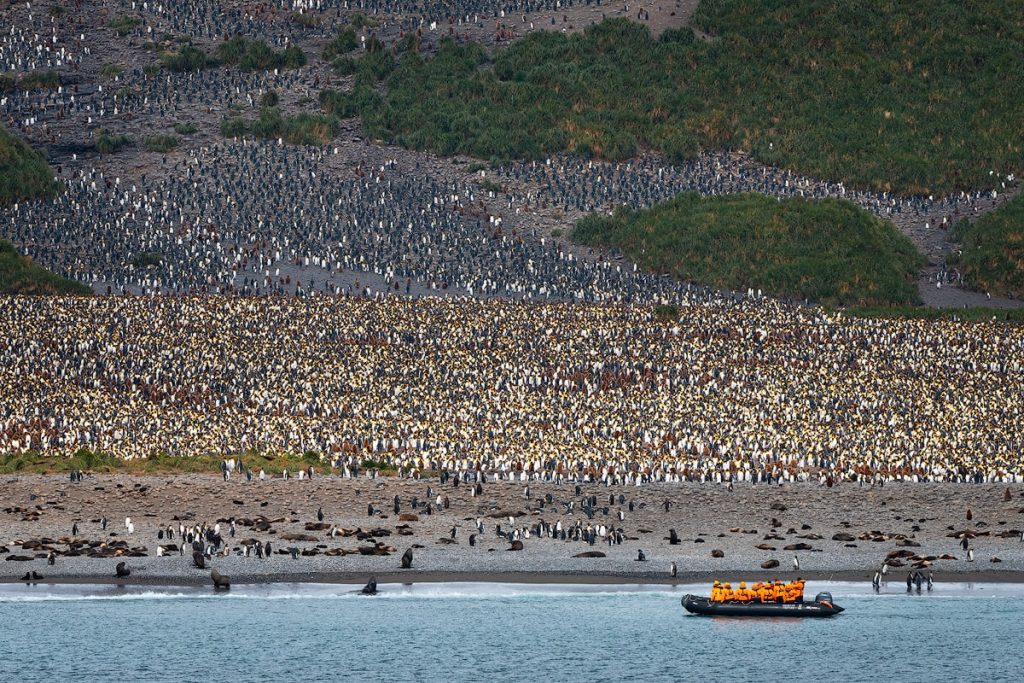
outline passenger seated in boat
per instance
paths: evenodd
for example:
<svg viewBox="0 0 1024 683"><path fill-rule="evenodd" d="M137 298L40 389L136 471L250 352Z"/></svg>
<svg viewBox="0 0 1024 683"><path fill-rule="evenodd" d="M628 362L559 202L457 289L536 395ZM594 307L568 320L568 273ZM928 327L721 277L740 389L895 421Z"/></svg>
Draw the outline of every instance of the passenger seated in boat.
<svg viewBox="0 0 1024 683"><path fill-rule="evenodd" d="M757 582L748 587L745 582L740 582L735 591L728 582L722 583L716 580L712 584L710 602L719 602L799 603L803 601L803 597L805 582L801 577L792 582L783 583L781 580Z"/></svg>

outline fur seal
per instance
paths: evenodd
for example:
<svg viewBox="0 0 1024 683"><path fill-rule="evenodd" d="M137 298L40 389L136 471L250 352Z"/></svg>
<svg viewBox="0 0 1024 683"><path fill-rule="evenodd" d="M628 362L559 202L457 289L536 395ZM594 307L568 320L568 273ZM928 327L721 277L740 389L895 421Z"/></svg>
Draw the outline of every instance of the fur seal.
<svg viewBox="0 0 1024 683"><path fill-rule="evenodd" d="M523 550L524 546L522 540L516 540L512 541L511 545L508 549L508 551L519 551Z"/></svg>
<svg viewBox="0 0 1024 683"><path fill-rule="evenodd" d="M222 575L214 568L211 572L211 578L214 584L215 590L226 590L230 589L230 581L229 577Z"/></svg>
<svg viewBox="0 0 1024 683"><path fill-rule="evenodd" d="M115 570L115 574L117 578L125 578L130 576L130 570L124 561L117 563Z"/></svg>
<svg viewBox="0 0 1024 683"><path fill-rule="evenodd" d="M679 545L680 541L676 530L674 528L670 530L669 537L669 541L670 545Z"/></svg>
<svg viewBox="0 0 1024 683"><path fill-rule="evenodd" d="M408 569L412 568L413 556L412 548L408 548L403 555L401 559L401 569Z"/></svg>
<svg viewBox="0 0 1024 683"><path fill-rule="evenodd" d="M366 585L360 590L360 594L365 595L377 595L377 583L374 577L371 577Z"/></svg>
<svg viewBox="0 0 1024 683"><path fill-rule="evenodd" d="M198 551L194 551L192 556L195 567L201 569L205 569L205 558L202 552Z"/></svg>

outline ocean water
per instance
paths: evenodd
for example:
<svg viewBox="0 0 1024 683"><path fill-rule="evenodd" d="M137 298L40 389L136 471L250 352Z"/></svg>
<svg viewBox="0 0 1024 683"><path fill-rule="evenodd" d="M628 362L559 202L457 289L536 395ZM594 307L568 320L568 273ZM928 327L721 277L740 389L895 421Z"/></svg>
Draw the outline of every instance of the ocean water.
<svg viewBox="0 0 1024 683"><path fill-rule="evenodd" d="M1024 674L1024 584L939 584L932 593L906 595L902 584L891 583L876 595L866 585L809 583L808 593L829 589L847 612L828 620L733 619L690 616L681 609L680 598L687 592L707 593L707 586L576 586L448 583L380 586L378 597L355 596L350 586L314 584L236 586L226 595L206 589L62 585L0 585L0 667L5 681L484 681L867 681L896 680L1021 681Z"/></svg>

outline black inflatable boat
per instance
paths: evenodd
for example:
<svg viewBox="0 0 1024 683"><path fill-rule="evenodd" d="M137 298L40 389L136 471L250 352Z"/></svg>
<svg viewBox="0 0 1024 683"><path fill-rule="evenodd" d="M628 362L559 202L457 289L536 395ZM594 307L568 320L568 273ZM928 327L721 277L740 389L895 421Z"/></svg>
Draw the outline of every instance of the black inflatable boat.
<svg viewBox="0 0 1024 683"><path fill-rule="evenodd" d="M831 617L845 610L833 602L831 594L824 592L818 594L812 602L788 603L734 602L711 602L709 598L687 594L682 599L682 606L690 613L709 616L750 617Z"/></svg>

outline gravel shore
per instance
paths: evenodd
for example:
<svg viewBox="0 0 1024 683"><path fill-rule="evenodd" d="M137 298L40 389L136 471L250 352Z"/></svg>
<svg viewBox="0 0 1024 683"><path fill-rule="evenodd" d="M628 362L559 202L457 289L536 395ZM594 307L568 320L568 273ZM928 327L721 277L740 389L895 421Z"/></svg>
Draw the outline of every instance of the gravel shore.
<svg viewBox="0 0 1024 683"><path fill-rule="evenodd" d="M325 476L309 480L224 481L212 475L96 475L74 484L61 475L0 476L0 546L0 581L15 581L32 570L49 582L113 582L116 563L126 561L132 575L121 582L165 585L208 584L210 566L240 583L285 582L361 583L374 574L380 582L481 581L560 583L671 583L670 564L676 562L679 583L721 578L731 580L802 576L814 580L868 581L892 551L929 559L923 566L940 580L1024 581L1024 486L892 483L882 488L845 484L830 488L804 484L767 487L682 484L617 487L585 485L577 496L574 485L532 484L530 500L520 484L485 484L482 496L471 497L469 486L440 485L437 480L343 479ZM246 538L272 543L274 554L266 559L238 556L212 557L204 570L194 567L190 549L157 558L156 544L179 543L180 539L157 541L158 530L178 525L177 517L194 524L220 522L225 541L234 549ZM620 545L523 537L523 549L515 552L494 528L527 528L542 520L567 527L577 521L622 529L626 538ZM79 541L108 544L123 540L141 556L65 556L75 522ZM228 522L261 518L272 521L266 532L238 523L236 538L227 537ZM889 581L902 581L916 559L903 556L889 570ZM306 530L306 524L317 524L317 509L323 508L324 522L343 530L333 539L327 530ZM970 530L975 559L971 563L954 534ZM588 519L579 502L586 496L597 496L593 519ZM400 521L392 506L395 494L401 498L401 513L417 514L416 521ZM362 555L357 549L381 542L387 555ZM413 569L399 570L401 554L413 548ZM381 534L365 540L340 535L358 529ZM316 541L283 541L284 534L306 534ZM424 514L428 486L433 489L433 514ZM291 545L314 555L277 554ZM131 517L135 533L125 533L124 517ZM761 569L762 562L778 560L779 568ZM669 544L670 528L677 530L679 544ZM436 505L437 495L449 498L449 508ZM594 550L606 557L573 557ZM55 565L47 565L48 549L55 551ZM102 516L110 521L105 532L97 522ZM477 532L476 519L483 519L485 533ZM421 503L415 511L410 506L414 495ZM803 550L783 549L799 543ZM350 554L327 556L328 550ZM647 561L636 561L641 549Z"/></svg>

